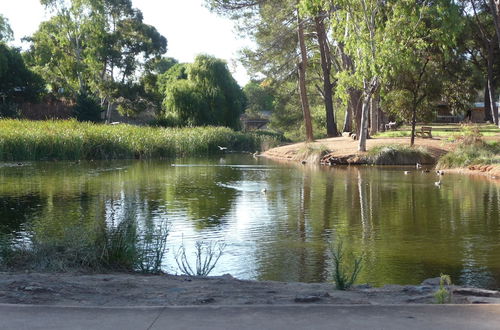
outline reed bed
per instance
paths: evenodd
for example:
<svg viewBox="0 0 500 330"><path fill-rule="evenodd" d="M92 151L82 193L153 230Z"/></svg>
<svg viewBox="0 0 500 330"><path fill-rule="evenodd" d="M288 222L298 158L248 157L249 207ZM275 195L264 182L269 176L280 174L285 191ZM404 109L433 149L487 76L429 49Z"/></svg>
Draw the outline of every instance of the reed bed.
<svg viewBox="0 0 500 330"><path fill-rule="evenodd" d="M117 125L108 125L79 122L75 120L30 121L5 119L0 121L0 161L47 160L82 160L163 158L181 156L207 155L220 153L218 146L223 146L233 151L255 151L260 149L261 145L275 145L279 143L279 137L256 134L246 134L222 127L165 128L153 127L140 127L123 124Z"/></svg>

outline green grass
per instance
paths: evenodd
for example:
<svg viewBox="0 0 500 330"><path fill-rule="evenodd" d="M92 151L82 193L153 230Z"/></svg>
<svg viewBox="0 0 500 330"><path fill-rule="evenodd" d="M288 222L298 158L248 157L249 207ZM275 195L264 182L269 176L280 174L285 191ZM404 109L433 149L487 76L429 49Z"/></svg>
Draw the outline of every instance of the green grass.
<svg viewBox="0 0 500 330"><path fill-rule="evenodd" d="M473 165L483 165L500 164L500 144L497 142L488 143L480 141L474 144L462 143L454 150L441 157L436 167L443 169L450 168L461 168Z"/></svg>
<svg viewBox="0 0 500 330"><path fill-rule="evenodd" d="M405 145L386 145L384 146L378 146L373 148L368 151L367 159L367 163L379 165L414 165L417 163L425 164L434 163L433 159L429 153L425 148L417 147L412 147Z"/></svg>
<svg viewBox="0 0 500 330"><path fill-rule="evenodd" d="M234 131L228 128L218 127L172 128L146 127L140 127L122 124L118 125L107 125L78 122L74 120L52 121L0 120L0 161L41 160L67 160L130 159L167 158L165 157L206 155L220 153L218 145L227 147L234 151L255 151L260 149L263 144L269 147L279 144L280 137L272 134L244 133Z"/></svg>
<svg viewBox="0 0 500 330"><path fill-rule="evenodd" d="M415 127L418 131L421 126L428 126L432 127L432 135L438 137L444 137L455 138L455 136L460 135L462 130L463 130L463 126L459 124L419 124ZM409 137L411 134L411 126L406 125L399 127L396 131L391 131L381 132L375 135L375 137ZM484 136L492 136L500 134L500 129L494 125L490 125L482 124L477 126L480 133Z"/></svg>

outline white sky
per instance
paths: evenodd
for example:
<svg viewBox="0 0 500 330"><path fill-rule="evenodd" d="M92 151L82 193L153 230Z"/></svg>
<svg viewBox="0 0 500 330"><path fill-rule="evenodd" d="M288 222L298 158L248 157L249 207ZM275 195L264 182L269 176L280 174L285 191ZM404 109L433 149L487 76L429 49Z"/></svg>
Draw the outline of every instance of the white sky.
<svg viewBox="0 0 500 330"><path fill-rule="evenodd" d="M236 60L238 50L250 45L250 41L239 39L233 31L233 22L211 13L203 5L203 0L133 0L133 6L143 11L145 23L155 26L161 34L167 38L168 44L167 56L176 58L181 62L192 62L197 54L206 53L226 60L236 80L243 86L249 79L243 67ZM0 13L7 17L14 32L15 46L22 46L20 38L30 35L37 30L39 23L48 18L45 14L44 8L40 4L39 0L0 0Z"/></svg>

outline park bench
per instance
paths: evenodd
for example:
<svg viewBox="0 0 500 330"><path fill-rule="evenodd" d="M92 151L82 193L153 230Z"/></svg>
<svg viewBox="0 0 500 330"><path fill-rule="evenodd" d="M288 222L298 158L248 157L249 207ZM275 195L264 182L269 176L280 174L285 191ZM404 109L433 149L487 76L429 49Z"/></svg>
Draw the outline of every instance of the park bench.
<svg viewBox="0 0 500 330"><path fill-rule="evenodd" d="M417 137L426 138L432 138L432 127L424 126L422 127L421 127L420 131L416 131L415 134Z"/></svg>
<svg viewBox="0 0 500 330"><path fill-rule="evenodd" d="M395 130L397 127L397 123L395 122L390 122L386 124L385 125L385 129L386 131L391 130Z"/></svg>

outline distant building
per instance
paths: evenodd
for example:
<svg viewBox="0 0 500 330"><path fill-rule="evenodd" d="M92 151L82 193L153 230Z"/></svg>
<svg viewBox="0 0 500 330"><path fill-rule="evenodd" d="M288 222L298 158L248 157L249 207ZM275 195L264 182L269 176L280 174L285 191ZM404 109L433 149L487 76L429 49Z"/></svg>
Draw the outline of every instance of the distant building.
<svg viewBox="0 0 500 330"><path fill-rule="evenodd" d="M472 109L472 116L471 121L475 123L481 123L485 122L485 107L484 102L477 102L473 104ZM498 101L497 104L497 108L500 108L500 104Z"/></svg>
<svg viewBox="0 0 500 330"><path fill-rule="evenodd" d="M240 118L243 128L244 131L259 130L259 129L263 130L267 129L267 126L269 122L269 120L271 116L271 111L261 111L256 115L249 115L245 113Z"/></svg>

